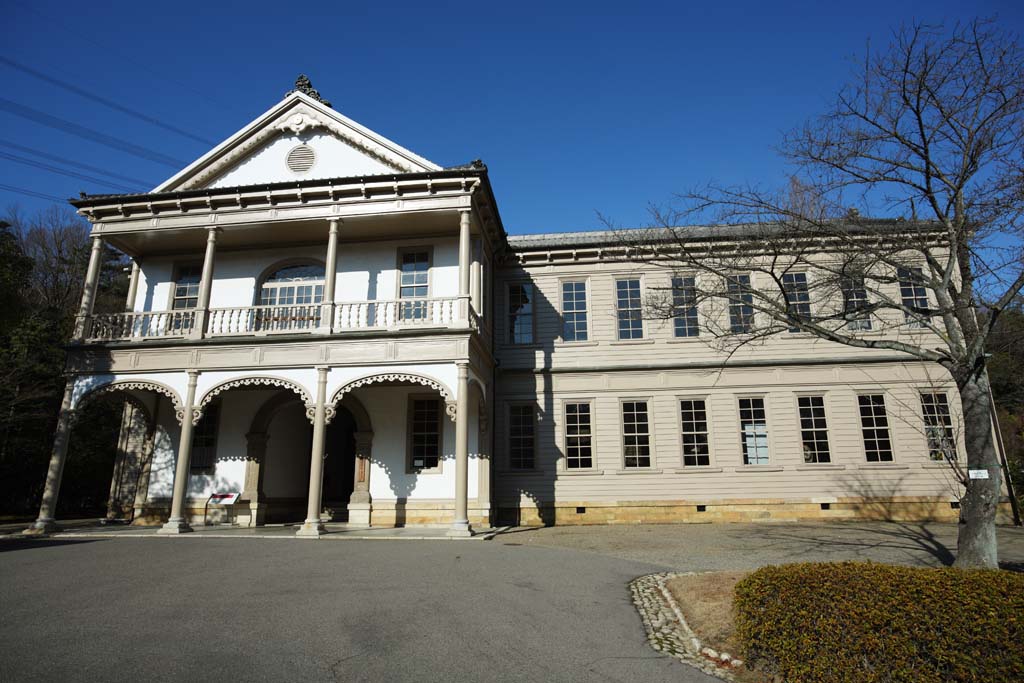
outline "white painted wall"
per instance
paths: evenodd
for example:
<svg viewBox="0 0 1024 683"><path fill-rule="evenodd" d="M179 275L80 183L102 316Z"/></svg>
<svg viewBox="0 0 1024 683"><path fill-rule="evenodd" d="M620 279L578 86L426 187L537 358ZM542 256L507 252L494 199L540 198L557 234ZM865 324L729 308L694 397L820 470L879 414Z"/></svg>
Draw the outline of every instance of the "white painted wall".
<svg viewBox="0 0 1024 683"><path fill-rule="evenodd" d="M300 135L287 134L277 137L246 157L208 185L214 188L321 178L331 178L395 173L393 169L357 150L330 133L308 131ZM316 156L314 166L304 173L296 173L290 170L286 163L286 157L293 148L304 143L313 149Z"/></svg>

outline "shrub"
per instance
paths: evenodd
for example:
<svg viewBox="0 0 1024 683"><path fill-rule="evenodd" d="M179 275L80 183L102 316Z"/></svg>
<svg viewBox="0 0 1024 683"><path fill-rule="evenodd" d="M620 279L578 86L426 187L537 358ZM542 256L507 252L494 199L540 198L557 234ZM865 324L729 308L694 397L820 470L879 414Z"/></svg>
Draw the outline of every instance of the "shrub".
<svg viewBox="0 0 1024 683"><path fill-rule="evenodd" d="M838 683L983 681L987 683L1024 680L1024 575L996 570L925 569L870 563L847 562L843 563L799 564L761 568L736 584L734 606L737 630L748 663L789 683Z"/></svg>

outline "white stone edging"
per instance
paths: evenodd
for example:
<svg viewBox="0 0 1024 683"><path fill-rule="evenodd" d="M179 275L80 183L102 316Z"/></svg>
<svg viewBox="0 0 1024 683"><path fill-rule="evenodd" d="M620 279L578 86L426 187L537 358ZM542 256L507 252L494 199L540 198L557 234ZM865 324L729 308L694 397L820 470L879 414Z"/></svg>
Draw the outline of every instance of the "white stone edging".
<svg viewBox="0 0 1024 683"><path fill-rule="evenodd" d="M727 681L735 681L735 670L743 666L743 661L705 646L687 623L679 607L666 586L666 581L675 577L695 575L701 572L682 572L678 573L661 573L642 576L632 581L630 587L634 603L640 615L648 634L648 640L653 649L676 658L689 665Z"/></svg>

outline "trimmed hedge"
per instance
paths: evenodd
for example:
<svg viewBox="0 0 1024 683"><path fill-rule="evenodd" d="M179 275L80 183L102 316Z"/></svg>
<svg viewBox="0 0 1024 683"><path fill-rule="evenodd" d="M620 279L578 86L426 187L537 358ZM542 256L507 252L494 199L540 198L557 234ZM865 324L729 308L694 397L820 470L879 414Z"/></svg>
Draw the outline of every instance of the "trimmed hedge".
<svg viewBox="0 0 1024 683"><path fill-rule="evenodd" d="M747 663L788 683L838 683L983 681L987 683L1024 681L1024 575L998 570L923 569L871 563L847 562L773 566L757 570L736 585L734 606L737 634L744 646Z"/></svg>

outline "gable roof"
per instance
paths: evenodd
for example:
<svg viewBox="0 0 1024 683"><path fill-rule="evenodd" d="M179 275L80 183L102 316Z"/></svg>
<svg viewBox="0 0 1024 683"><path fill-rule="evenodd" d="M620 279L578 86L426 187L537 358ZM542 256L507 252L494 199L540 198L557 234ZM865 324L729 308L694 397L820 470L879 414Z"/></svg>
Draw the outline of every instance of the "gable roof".
<svg viewBox="0 0 1024 683"><path fill-rule="evenodd" d="M308 130L321 129L336 137L362 154L375 160L395 173L413 173L439 171L441 167L361 125L302 92L294 91L286 95L279 103L185 168L153 189L152 192L162 192L188 190L203 188L273 139L284 134L300 134Z"/></svg>

